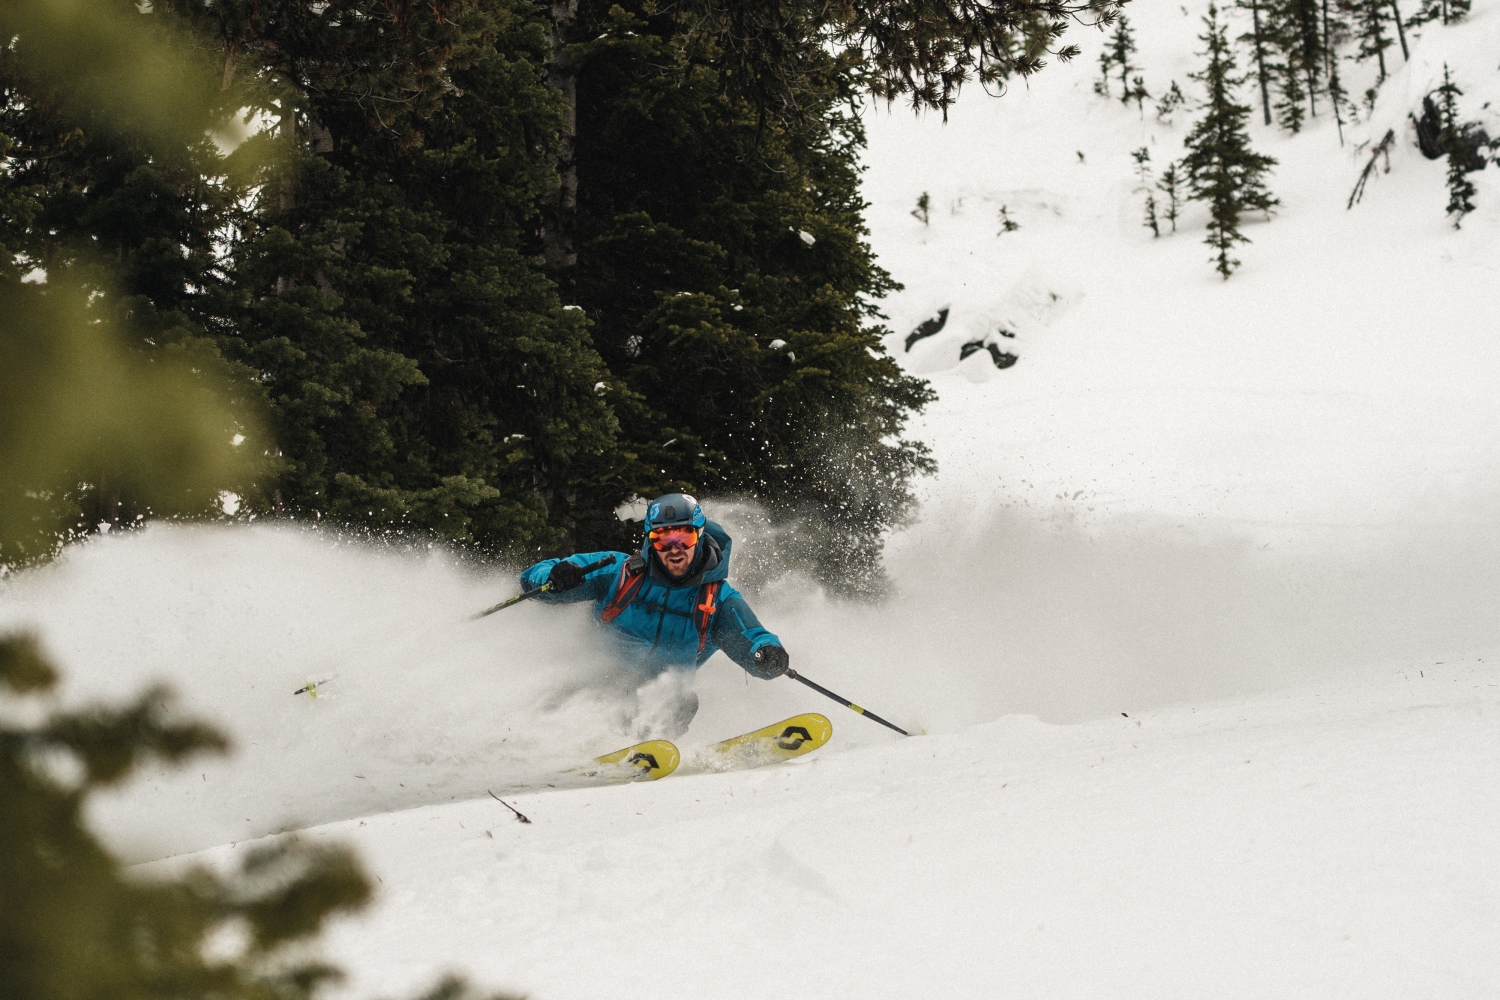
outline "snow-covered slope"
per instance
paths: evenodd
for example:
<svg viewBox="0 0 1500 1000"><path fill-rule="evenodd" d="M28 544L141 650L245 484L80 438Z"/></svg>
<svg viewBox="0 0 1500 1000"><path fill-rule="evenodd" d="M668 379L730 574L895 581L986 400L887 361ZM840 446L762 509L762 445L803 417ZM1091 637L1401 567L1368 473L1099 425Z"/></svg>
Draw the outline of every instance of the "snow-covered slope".
<svg viewBox="0 0 1500 1000"><path fill-rule="evenodd" d="M1491 997L1500 994L1500 863L1491 841L1500 818L1500 434L1500 338L1492 302L1500 260L1500 170L1474 174L1479 208L1456 232L1444 218L1443 168L1414 150L1406 115L1451 65L1475 119L1499 96L1500 14L1482 0L1468 24L1428 28L1343 147L1326 119L1294 139L1256 126L1257 148L1276 157L1277 218L1250 225L1241 270L1223 283L1208 264L1199 207L1158 240L1143 228L1130 151L1146 145L1158 170L1180 154L1191 111L1167 125L1091 93L1097 36L1081 32L1085 55L993 100L969 93L948 122L871 112L868 185L875 248L906 290L889 300L893 351L941 394L917 428L940 459L918 522L888 549L897 594L880 608L839 606L796 579L755 595L762 617L785 638L799 671L924 734L905 741L789 682L756 683L719 658L699 674L703 709L682 744L688 749L805 710L832 717L835 740L813 758L777 768L608 789L551 791L549 774L650 732L666 691L612 688L578 614L527 605L471 625L464 615L513 591L513 579L433 551L396 551L286 527L157 528L74 547L56 566L3 584L0 625L33 624L68 670L68 699L127 693L160 676L237 737L235 757L145 779L97 808L97 823L132 860L190 851L231 862L244 840L291 828L356 844L381 880L372 911L335 929L329 950L353 972L350 994L398 996L451 967L536 998L759 997L802 991L829 997ZM1187 86L1203 5L1137 0L1130 9L1148 87ZM1390 164L1352 211L1343 207L1369 150L1389 127L1398 133ZM759 576L753 513L719 508L736 529L739 575ZM944 307L945 329L905 350L905 334ZM519 825L484 790L506 794L534 823ZM924 190L934 208L927 226L909 215ZM310 680L329 680L316 700L290 693ZM987 343L1018 360L996 368ZM1000 235L1000 206L1021 228Z"/></svg>
<svg viewBox="0 0 1500 1000"><path fill-rule="evenodd" d="M1428 27L1407 64L1395 70L1369 120L1345 127L1345 145L1327 115L1295 138L1252 119L1255 148L1279 160L1268 184L1282 202L1272 222L1247 218L1241 268L1226 284L1207 261L1204 206L1190 203L1175 233L1152 239L1130 151L1145 146L1158 173L1181 155L1193 112L1179 109L1170 125L1092 93L1093 51L1070 67L1055 67L998 99L963 101L946 127L899 112L873 120L868 184L876 246L906 290L892 300L890 349L937 386L943 399L924 425L944 470L938 490L1033 504L1065 497L1079 511L1149 510L1191 520L1212 519L1273 543L1334 527L1338 535L1434 523L1490 523L1500 489L1500 405L1492 384L1500 359L1493 299L1500 270L1500 170L1474 173L1479 208L1456 233L1445 217L1444 162L1423 159L1407 118L1451 64L1466 90L1463 111L1500 133L1500 112L1481 108L1500 95L1495 63L1500 12L1482 6L1466 26ZM1148 87L1160 92L1174 79L1191 95L1202 7L1150 0L1130 4ZM1352 211L1344 207L1370 151L1390 127L1398 133L1389 174L1379 173ZM944 306L952 309L943 331L904 350L904 335ZM999 371L984 350L958 360L964 342L993 342L1019 360ZM925 190L934 208L926 226L909 214ZM1002 205L1021 229L999 235Z"/></svg>
<svg viewBox="0 0 1500 1000"><path fill-rule="evenodd" d="M1409 664L1269 696L1059 727L1016 715L945 737L923 737L772 768L598 791L526 795L512 801L533 823L524 826L490 798L333 824L307 834L356 844L384 880L375 912L337 930L331 945L355 973L351 993L387 996L424 986L447 958L482 979L545 997L954 997L1487 998L1496 995L1500 867L1493 836L1500 814L1492 780L1500 761L1500 675L1487 663Z"/></svg>

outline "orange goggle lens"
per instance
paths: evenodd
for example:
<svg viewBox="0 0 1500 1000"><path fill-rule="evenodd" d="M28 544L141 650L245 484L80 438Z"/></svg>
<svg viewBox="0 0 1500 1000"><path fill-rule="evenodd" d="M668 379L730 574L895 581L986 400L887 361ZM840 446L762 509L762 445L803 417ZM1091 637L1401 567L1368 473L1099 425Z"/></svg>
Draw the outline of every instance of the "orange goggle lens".
<svg viewBox="0 0 1500 1000"><path fill-rule="evenodd" d="M651 530L648 537L653 548L658 551L669 551L675 549L688 549L693 547L698 543L699 533L696 528L689 526L669 526Z"/></svg>

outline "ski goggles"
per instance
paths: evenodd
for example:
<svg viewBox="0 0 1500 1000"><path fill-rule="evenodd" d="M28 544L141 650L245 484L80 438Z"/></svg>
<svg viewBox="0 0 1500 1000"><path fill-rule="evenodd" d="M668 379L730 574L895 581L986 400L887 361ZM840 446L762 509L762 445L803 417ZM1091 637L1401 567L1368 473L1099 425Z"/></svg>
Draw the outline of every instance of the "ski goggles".
<svg viewBox="0 0 1500 1000"><path fill-rule="evenodd" d="M657 551L670 551L676 549L692 549L699 541L699 529L688 525L676 525L651 529L648 536L651 546Z"/></svg>

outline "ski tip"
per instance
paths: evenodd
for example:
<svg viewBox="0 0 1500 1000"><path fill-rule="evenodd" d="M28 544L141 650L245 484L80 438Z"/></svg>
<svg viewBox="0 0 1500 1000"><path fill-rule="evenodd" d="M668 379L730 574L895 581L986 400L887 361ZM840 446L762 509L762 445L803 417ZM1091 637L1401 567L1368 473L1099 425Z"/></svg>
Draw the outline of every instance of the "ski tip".
<svg viewBox="0 0 1500 1000"><path fill-rule="evenodd" d="M675 744L664 740L653 740L627 747L595 759L596 763L612 765L625 769L625 775L632 780L655 780L674 772L680 761L680 753Z"/></svg>
<svg viewBox="0 0 1500 1000"><path fill-rule="evenodd" d="M712 772L753 768L801 756L823 747L832 736L833 727L829 718L817 713L807 713L786 719L767 727L707 746L695 754L694 765L695 769Z"/></svg>

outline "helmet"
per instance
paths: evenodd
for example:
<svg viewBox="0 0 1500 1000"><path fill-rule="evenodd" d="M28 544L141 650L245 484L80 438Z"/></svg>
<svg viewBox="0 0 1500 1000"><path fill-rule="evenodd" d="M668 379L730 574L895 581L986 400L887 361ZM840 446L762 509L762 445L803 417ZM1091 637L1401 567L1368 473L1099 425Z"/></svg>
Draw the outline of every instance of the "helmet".
<svg viewBox="0 0 1500 1000"><path fill-rule="evenodd" d="M680 525L693 527L700 530L706 525L706 518L700 506L694 497L680 493L672 493L661 496L650 503L644 521L644 528L647 535L655 528Z"/></svg>

